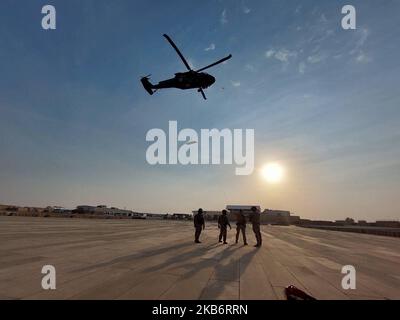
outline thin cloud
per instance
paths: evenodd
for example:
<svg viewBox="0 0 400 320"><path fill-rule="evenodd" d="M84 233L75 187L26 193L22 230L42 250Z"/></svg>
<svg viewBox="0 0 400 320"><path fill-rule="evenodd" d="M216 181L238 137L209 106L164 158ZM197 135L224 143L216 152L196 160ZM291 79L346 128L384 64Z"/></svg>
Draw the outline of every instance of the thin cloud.
<svg viewBox="0 0 400 320"><path fill-rule="evenodd" d="M256 70L256 68L251 64L246 64L245 66L245 70L251 72L255 72Z"/></svg>
<svg viewBox="0 0 400 320"><path fill-rule="evenodd" d="M327 23L328 21L328 20L325 15L325 14L322 13L320 17L320 21L323 23Z"/></svg>
<svg viewBox="0 0 400 320"><path fill-rule="evenodd" d="M315 64L320 62L324 60L325 58L324 56L319 54L314 54L316 55L312 55L307 58L307 61L311 64Z"/></svg>
<svg viewBox="0 0 400 320"><path fill-rule="evenodd" d="M265 53L265 54L267 58L271 58L275 53L275 50L271 49L269 50Z"/></svg>
<svg viewBox="0 0 400 320"><path fill-rule="evenodd" d="M288 62L290 58L298 56L296 52L292 52L285 49L283 50L281 50L276 53L275 56L276 59L282 62Z"/></svg>
<svg viewBox="0 0 400 320"><path fill-rule="evenodd" d="M227 11L228 10L224 9L221 15L220 21L222 25L227 24L228 22L227 15Z"/></svg>
<svg viewBox="0 0 400 320"><path fill-rule="evenodd" d="M306 69L306 64L303 62L302 61L299 65L299 72L300 74L304 74Z"/></svg>
<svg viewBox="0 0 400 320"><path fill-rule="evenodd" d="M190 68L195 69L196 69L195 62L192 58L188 58L187 61L190 67Z"/></svg>
<svg viewBox="0 0 400 320"><path fill-rule="evenodd" d="M371 60L371 58L362 51L361 51L357 57L356 58L356 62L359 63L369 63Z"/></svg>
<svg viewBox="0 0 400 320"><path fill-rule="evenodd" d="M370 32L369 31L367 28L360 28L362 29L358 29L357 32L358 39L356 42L355 46L350 52L351 55L360 52L367 40L368 40Z"/></svg>
<svg viewBox="0 0 400 320"><path fill-rule="evenodd" d="M358 29L357 31L358 39L356 42L355 46L349 53L349 54L354 56L355 54L355 61L358 63L369 63L372 59L364 52L363 48L369 37L370 33L368 29L364 27L365 28Z"/></svg>
<svg viewBox="0 0 400 320"><path fill-rule="evenodd" d="M331 29L327 30L326 33L327 37L333 36L335 33L335 31Z"/></svg>
<svg viewBox="0 0 400 320"><path fill-rule="evenodd" d="M251 11L251 9L246 6L243 6L243 13L245 14L249 14Z"/></svg>
<svg viewBox="0 0 400 320"><path fill-rule="evenodd" d="M364 45L368 38L370 33L368 29L367 28L364 28L360 29L360 38L358 42L357 43L358 46L361 47Z"/></svg>
<svg viewBox="0 0 400 320"><path fill-rule="evenodd" d="M240 87L241 85L242 84L238 81L231 81L232 86L235 87Z"/></svg>
<svg viewBox="0 0 400 320"><path fill-rule="evenodd" d="M288 63L291 58L293 58L297 57L297 52L293 51L290 51L286 49L281 49L276 51L272 49L268 51L265 54L267 58L272 58L272 57L279 61L283 63Z"/></svg>
<svg viewBox="0 0 400 320"><path fill-rule="evenodd" d="M213 43L211 43L210 46L204 49L206 51L212 51L216 49L216 45Z"/></svg>

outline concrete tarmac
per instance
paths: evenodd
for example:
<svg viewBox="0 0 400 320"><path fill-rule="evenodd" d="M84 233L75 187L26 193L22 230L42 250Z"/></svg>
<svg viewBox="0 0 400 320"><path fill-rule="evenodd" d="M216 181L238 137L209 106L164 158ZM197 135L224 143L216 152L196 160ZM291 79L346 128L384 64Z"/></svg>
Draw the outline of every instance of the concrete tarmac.
<svg viewBox="0 0 400 320"><path fill-rule="evenodd" d="M319 299L400 299L400 239L396 238L293 227L262 226L264 244L261 249L252 248L255 240L249 224L247 228L249 246L234 245L235 228L228 232L228 246L217 243L218 230L215 224L208 224L201 237L203 244L193 244L194 229L191 222L151 220L99 220L52 218L0 217L0 299L215 299L245 300L249 299L284 300L284 287L293 284ZM53 265L56 269L56 290L43 290L41 286L42 277L41 270L44 265ZM344 265L353 265L356 269L356 290L344 290L341 285L343 275L341 271Z"/></svg>

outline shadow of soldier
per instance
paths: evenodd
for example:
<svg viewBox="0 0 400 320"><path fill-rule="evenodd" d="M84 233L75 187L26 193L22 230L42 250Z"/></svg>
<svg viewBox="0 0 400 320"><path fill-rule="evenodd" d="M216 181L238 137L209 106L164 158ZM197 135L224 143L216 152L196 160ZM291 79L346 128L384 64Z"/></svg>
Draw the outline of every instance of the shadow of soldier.
<svg viewBox="0 0 400 320"><path fill-rule="evenodd" d="M245 247L237 246L218 246L212 245L199 250L185 252L173 257L162 263L147 269L150 272L179 275L177 282L164 293L161 298L187 299L239 299L239 283L241 275L252 262L257 250L252 248L244 253ZM233 290L231 295L226 293Z"/></svg>
<svg viewBox="0 0 400 320"><path fill-rule="evenodd" d="M236 300L240 299L240 284L241 278L248 266L255 262L254 259L258 251L257 249L250 248L245 251L241 250L238 253L231 256L226 256L216 265L213 273L202 293L199 299L212 299ZM245 247L236 247L236 250L245 248Z"/></svg>
<svg viewBox="0 0 400 320"><path fill-rule="evenodd" d="M186 247L192 247L192 242L184 242L173 245L159 247L155 249L150 250L146 249L135 253L123 256L107 261L95 264L90 265L83 268L75 269L71 272L77 272L88 271L94 269L113 266L117 266L121 264L127 265L132 264L132 268L134 270L135 264L138 260L143 259L149 258L163 254L165 254L170 251L178 250L182 249Z"/></svg>

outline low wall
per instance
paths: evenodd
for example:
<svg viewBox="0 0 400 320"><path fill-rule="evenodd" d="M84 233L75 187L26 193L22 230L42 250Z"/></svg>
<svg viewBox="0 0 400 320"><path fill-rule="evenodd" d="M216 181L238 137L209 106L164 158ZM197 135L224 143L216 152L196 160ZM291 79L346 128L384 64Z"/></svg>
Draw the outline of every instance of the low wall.
<svg viewBox="0 0 400 320"><path fill-rule="evenodd" d="M330 226L308 225L300 225L300 227L307 228L321 229L325 230L336 231L346 232L359 233L376 235L385 236L396 237L400 237L400 229L398 228L390 228L368 227L363 227L341 226Z"/></svg>

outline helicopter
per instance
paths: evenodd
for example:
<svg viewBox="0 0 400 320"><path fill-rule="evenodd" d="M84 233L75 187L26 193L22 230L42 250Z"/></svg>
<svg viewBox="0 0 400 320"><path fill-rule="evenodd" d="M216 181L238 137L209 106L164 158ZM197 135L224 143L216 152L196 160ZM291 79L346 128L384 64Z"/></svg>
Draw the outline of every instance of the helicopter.
<svg viewBox="0 0 400 320"><path fill-rule="evenodd" d="M141 82L145 90L151 95L160 89L177 88L182 90L193 89L197 89L198 92L201 93L204 99L207 100L207 98L203 90L206 89L215 83L215 78L211 75L203 71L226 61L232 58L232 54L207 66L197 70L192 70L192 69L178 48L172 40L167 34L163 35L170 44L175 50L182 61L186 67L188 71L184 72L175 73L175 77L167 80L162 81L157 84L152 84L149 80L150 75L141 78Z"/></svg>

